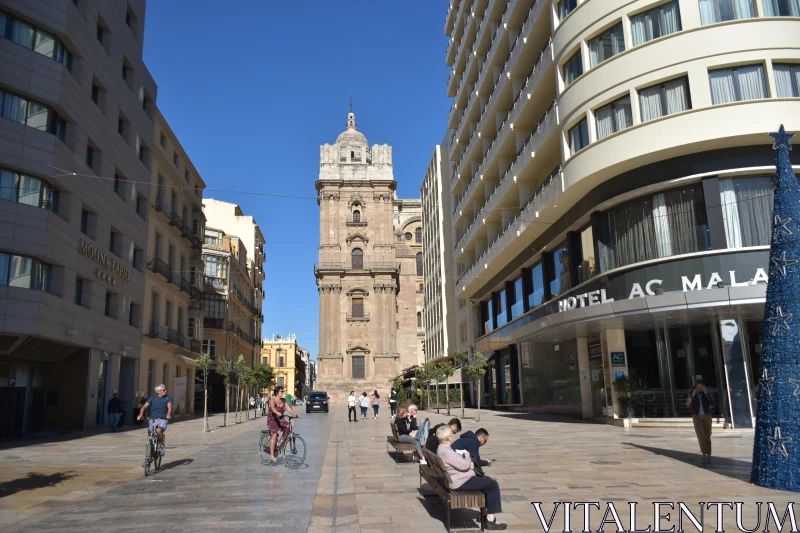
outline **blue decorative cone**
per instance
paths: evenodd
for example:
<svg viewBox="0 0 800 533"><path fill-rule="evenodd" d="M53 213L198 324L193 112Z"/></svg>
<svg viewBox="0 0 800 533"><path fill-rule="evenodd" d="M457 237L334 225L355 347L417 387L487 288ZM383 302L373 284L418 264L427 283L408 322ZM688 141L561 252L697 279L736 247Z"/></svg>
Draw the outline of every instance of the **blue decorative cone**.
<svg viewBox="0 0 800 533"><path fill-rule="evenodd" d="M778 132L769 134L775 139L773 148L777 151L777 163L769 273L764 320L764 334L758 392L758 406L751 477L752 482L761 486L781 490L800 491L800 263L800 186L792 169L789 155L791 134L786 133L782 124Z"/></svg>

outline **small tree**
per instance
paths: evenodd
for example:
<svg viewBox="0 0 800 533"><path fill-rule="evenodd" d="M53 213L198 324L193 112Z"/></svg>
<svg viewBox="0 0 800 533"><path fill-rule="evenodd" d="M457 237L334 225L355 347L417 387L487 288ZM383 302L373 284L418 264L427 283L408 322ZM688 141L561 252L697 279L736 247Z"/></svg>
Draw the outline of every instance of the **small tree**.
<svg viewBox="0 0 800 533"><path fill-rule="evenodd" d="M237 402L236 421L241 423L241 406L243 399L244 392L241 387L243 379L246 375L249 369L242 354L239 355L233 366L234 371L237 382Z"/></svg>
<svg viewBox="0 0 800 533"><path fill-rule="evenodd" d="M224 357L218 361L216 369L215 368L216 373L224 378L225 392L225 403L224 426L228 427L229 400L230 396L231 375L232 365L230 360Z"/></svg>
<svg viewBox="0 0 800 533"><path fill-rule="evenodd" d="M439 412L441 405L441 396L439 386L440 382L445 382L447 387L447 382L454 373L455 369L452 363L448 361L443 361L431 364L431 373L433 378L436 382L436 390L437 412ZM447 402L448 416L450 415L450 407L449 392L446 388L445 393L445 401Z"/></svg>
<svg viewBox="0 0 800 533"><path fill-rule="evenodd" d="M393 386L397 392L398 398L398 406L404 406L407 401L407 396L406 391L405 384L402 378L399 377L394 381Z"/></svg>
<svg viewBox="0 0 800 533"><path fill-rule="evenodd" d="M195 361L195 365L196 371L202 372L203 385L204 391L204 414L203 412L204 420L203 431L208 433L208 411L207 407L208 391L208 372L212 363L211 357L206 353L202 353Z"/></svg>
<svg viewBox="0 0 800 533"><path fill-rule="evenodd" d="M485 374L488 366L488 360L484 357L482 353L476 351L473 354L466 357L466 364L464 368L470 381L477 381L478 384L477 397L478 412L476 421L480 422L480 406L481 384L482 378Z"/></svg>
<svg viewBox="0 0 800 533"><path fill-rule="evenodd" d="M424 385L427 392L427 406L430 410L430 382L433 378L434 371L433 367L433 363L424 363L420 365L416 372L416 379L417 383L421 383Z"/></svg>

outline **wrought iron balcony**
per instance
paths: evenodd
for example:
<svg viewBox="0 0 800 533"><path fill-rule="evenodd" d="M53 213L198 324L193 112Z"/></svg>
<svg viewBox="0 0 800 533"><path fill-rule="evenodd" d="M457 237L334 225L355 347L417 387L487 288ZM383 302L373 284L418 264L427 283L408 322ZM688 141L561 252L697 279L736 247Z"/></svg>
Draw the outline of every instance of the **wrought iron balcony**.
<svg viewBox="0 0 800 533"><path fill-rule="evenodd" d="M153 258L148 264L148 268L153 272L162 276L165 280L169 281L170 277L170 271L167 263L162 260L158 258Z"/></svg>
<svg viewBox="0 0 800 533"><path fill-rule="evenodd" d="M169 329L166 325L162 325L157 322L151 322L148 336L151 338L159 339L169 343Z"/></svg>
<svg viewBox="0 0 800 533"><path fill-rule="evenodd" d="M167 200L159 195L156 199L155 206L156 211L162 213L169 219L171 219L171 207Z"/></svg>
<svg viewBox="0 0 800 533"><path fill-rule="evenodd" d="M170 224L180 229L183 227L183 220L176 212L172 212L170 219Z"/></svg>

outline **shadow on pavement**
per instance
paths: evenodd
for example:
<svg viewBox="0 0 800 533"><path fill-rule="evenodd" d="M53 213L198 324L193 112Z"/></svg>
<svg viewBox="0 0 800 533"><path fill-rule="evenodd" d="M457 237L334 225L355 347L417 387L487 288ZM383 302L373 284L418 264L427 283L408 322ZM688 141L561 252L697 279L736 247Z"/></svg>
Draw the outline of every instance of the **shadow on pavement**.
<svg viewBox="0 0 800 533"><path fill-rule="evenodd" d="M585 425L587 422L581 418L575 418L564 415L555 415L532 413L508 412L493 411L496 416L510 418L518 420L556 423L579 424Z"/></svg>
<svg viewBox="0 0 800 533"><path fill-rule="evenodd" d="M472 509L453 509L450 515L451 531L480 530L480 512ZM420 496L419 501L428 513L430 517L441 521L443 526L447 526L447 512L446 505L434 494L427 494L422 487L419 490ZM431 490L427 483L422 486Z"/></svg>
<svg viewBox="0 0 800 533"><path fill-rule="evenodd" d="M701 464L701 455L698 453L692 453L675 450L645 446L628 442L621 443L630 446L662 456L672 459L680 461L698 468L743 481L749 482L750 478L751 462L728 458L712 457L712 463L707 465Z"/></svg>
<svg viewBox="0 0 800 533"><path fill-rule="evenodd" d="M31 490L48 487L53 487L65 481L78 476L72 471L67 471L50 474L41 474L33 472L24 477L0 483L0 499L22 491Z"/></svg>
<svg viewBox="0 0 800 533"><path fill-rule="evenodd" d="M163 464L160 469L160 471L163 471L190 464L195 461L192 459L182 459Z"/></svg>

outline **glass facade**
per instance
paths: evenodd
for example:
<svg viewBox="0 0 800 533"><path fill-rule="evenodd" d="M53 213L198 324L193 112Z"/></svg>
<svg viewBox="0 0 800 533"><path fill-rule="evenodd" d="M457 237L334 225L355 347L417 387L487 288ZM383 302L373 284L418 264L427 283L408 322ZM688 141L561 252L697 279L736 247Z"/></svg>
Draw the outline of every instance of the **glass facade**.
<svg viewBox="0 0 800 533"><path fill-rule="evenodd" d="M548 280L551 297L555 297L567 291L571 288L569 262L569 252L566 243L562 243L552 252L552 265L553 269L550 279Z"/></svg>

